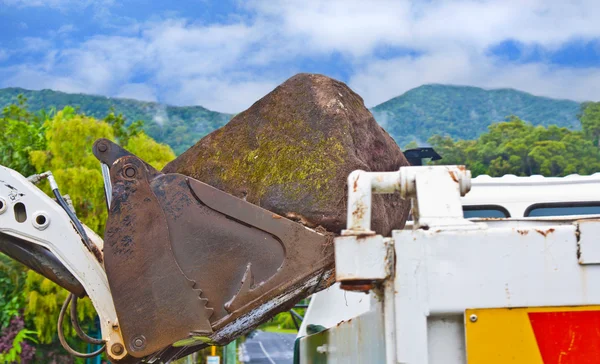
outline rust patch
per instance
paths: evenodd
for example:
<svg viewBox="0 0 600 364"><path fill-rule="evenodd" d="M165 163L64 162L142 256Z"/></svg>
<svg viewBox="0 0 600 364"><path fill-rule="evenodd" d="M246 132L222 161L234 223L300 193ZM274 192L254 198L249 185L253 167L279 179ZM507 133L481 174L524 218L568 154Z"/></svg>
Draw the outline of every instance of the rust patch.
<svg viewBox="0 0 600 364"><path fill-rule="evenodd" d="M314 228L318 225L309 220L304 216L300 214L293 212L288 212L287 214L286 212L286 217L291 220L299 223L310 228ZM274 213L273 218L276 219L274 216L277 216Z"/></svg>
<svg viewBox="0 0 600 364"><path fill-rule="evenodd" d="M265 321L269 316L289 309L301 298L334 284L332 237L306 228L301 224L311 223L303 216L295 213L296 222L247 202L194 179L178 174L164 174L157 172L140 159L124 151L112 156L101 155L106 160L115 160L109 166L114 197L107 220L105 240L105 268L125 346L135 360L156 354L158 359L173 358L171 347L174 341L193 335L206 336L224 345L237 335ZM130 179L124 177L122 171L126 165L134 165L138 173ZM135 347L135 338L142 334L146 340L144 349ZM108 152L117 148L116 144L106 140ZM188 349L193 351L202 348L197 344Z"/></svg>
<svg viewBox="0 0 600 364"><path fill-rule="evenodd" d="M526 236L524 235L528 235L529 231L530 230L517 230L517 232L521 235Z"/></svg>
<svg viewBox="0 0 600 364"><path fill-rule="evenodd" d="M455 173L453 172L455 171L449 171L449 174L454 182L459 183L458 179Z"/></svg>
<svg viewBox="0 0 600 364"><path fill-rule="evenodd" d="M358 182L357 184L359 177L359 176L354 180L353 187L353 191L356 192L357 192L358 186Z"/></svg>
<svg viewBox="0 0 600 364"><path fill-rule="evenodd" d="M359 202L356 208L356 209L353 210L352 214L356 220L363 220L366 212L367 206L366 206L360 202Z"/></svg>
<svg viewBox="0 0 600 364"><path fill-rule="evenodd" d="M542 230L536 229L536 233L537 232L545 237L549 234L553 233L555 230L554 228L550 228L550 229L543 231L545 230Z"/></svg>
<svg viewBox="0 0 600 364"><path fill-rule="evenodd" d="M337 323L336 326L337 327L338 327L343 324L345 323L349 323L352 322L353 319L351 318L352 319L344 320L343 320Z"/></svg>
<svg viewBox="0 0 600 364"><path fill-rule="evenodd" d="M579 263L582 264L583 262L583 260L581 258L581 249L580 234L581 236L580 228L580 224L576 224L576 229L575 233L577 244L577 258Z"/></svg>
<svg viewBox="0 0 600 364"><path fill-rule="evenodd" d="M340 284L340 288L344 290L350 291L367 293L372 289L374 288L374 282L368 281L359 280L355 281L349 281L343 282Z"/></svg>

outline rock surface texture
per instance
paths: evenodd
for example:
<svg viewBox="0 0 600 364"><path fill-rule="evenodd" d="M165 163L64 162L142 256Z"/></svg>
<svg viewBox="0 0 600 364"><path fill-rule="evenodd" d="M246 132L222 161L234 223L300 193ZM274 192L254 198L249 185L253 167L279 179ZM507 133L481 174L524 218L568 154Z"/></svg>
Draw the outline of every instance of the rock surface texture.
<svg viewBox="0 0 600 364"><path fill-rule="evenodd" d="M361 98L342 82L318 74L297 74L283 83L243 112L235 116L228 124L206 136L164 168L163 173L180 173L197 179L233 195L311 227L320 226L336 234L346 227L347 177L352 170L361 169L367 171L394 171L409 164L398 146L385 130L379 126ZM383 235L403 226L408 215L410 204L396 195L373 195L372 229Z"/></svg>

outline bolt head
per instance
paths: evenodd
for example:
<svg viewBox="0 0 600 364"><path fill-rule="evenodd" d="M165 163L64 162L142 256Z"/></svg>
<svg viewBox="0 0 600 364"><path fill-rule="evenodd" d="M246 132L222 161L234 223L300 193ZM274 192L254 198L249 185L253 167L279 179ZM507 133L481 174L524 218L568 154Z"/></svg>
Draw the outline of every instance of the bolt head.
<svg viewBox="0 0 600 364"><path fill-rule="evenodd" d="M136 172L134 168L132 167L127 167L124 172L126 177L127 177L131 178L135 176Z"/></svg>
<svg viewBox="0 0 600 364"><path fill-rule="evenodd" d="M111 346L111 353L116 356L120 356L124 351L124 346L119 343L117 343Z"/></svg>
<svg viewBox="0 0 600 364"><path fill-rule="evenodd" d="M102 152L106 152L108 148L108 146L104 143L99 143L97 147L98 151Z"/></svg>
<svg viewBox="0 0 600 364"><path fill-rule="evenodd" d="M133 349L138 350L139 350L143 349L146 345L146 341L144 336L140 335L132 339L132 343Z"/></svg>
<svg viewBox="0 0 600 364"><path fill-rule="evenodd" d="M477 315L473 314L471 315L470 316L470 321L472 322L476 322L478 319Z"/></svg>

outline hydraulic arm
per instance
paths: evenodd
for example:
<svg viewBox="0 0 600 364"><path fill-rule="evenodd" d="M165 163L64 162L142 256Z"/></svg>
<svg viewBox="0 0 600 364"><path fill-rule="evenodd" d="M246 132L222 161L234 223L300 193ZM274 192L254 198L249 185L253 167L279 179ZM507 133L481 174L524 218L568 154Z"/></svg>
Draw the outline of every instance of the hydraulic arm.
<svg viewBox="0 0 600 364"><path fill-rule="evenodd" d="M100 317L103 341L112 362L159 362L184 356L200 349L207 344L226 344L278 313L290 308L300 299L332 284L334 264L332 238L198 181L180 174L164 174L109 140L101 139L94 144L94 154L103 163L109 212L103 241L86 228L83 234L75 218L25 178L14 171L0 166L0 250L54 281L78 297L89 295Z"/></svg>

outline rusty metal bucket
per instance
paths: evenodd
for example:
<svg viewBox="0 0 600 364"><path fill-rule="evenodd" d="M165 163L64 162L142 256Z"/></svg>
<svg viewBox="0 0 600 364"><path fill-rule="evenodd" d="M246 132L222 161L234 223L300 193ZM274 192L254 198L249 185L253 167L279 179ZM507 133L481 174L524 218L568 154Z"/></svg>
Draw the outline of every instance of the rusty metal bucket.
<svg viewBox="0 0 600 364"><path fill-rule="evenodd" d="M105 268L124 340L131 356L128 360L166 360L183 356L200 349L207 343L224 345L267 320L275 314L291 308L297 301L331 284L334 264L331 237L228 194L202 182L180 174L163 174L108 139L99 139L94 145L94 155L109 167L112 195L104 239Z"/></svg>

